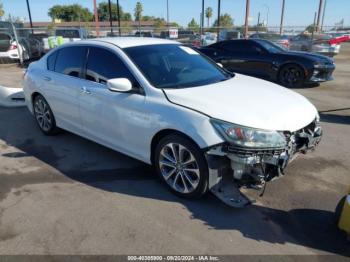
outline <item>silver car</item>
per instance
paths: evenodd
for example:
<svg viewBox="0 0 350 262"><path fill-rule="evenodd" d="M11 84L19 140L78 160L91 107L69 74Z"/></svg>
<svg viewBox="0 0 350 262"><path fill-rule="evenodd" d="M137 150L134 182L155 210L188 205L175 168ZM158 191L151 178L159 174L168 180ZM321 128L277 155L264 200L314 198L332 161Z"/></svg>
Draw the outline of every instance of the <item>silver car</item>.
<svg viewBox="0 0 350 262"><path fill-rule="evenodd" d="M300 34L290 39L290 50L300 51L304 51L313 52L332 57L338 54L340 50L340 45L337 43L333 43L332 41L332 37L328 35L318 35Z"/></svg>

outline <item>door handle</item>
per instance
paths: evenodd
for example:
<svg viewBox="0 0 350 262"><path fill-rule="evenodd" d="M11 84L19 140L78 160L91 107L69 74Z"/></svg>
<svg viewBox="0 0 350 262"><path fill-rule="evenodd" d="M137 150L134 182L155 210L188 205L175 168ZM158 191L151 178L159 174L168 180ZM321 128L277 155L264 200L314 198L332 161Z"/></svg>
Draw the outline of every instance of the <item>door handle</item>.
<svg viewBox="0 0 350 262"><path fill-rule="evenodd" d="M52 80L51 77L45 76L42 78L46 81L51 81Z"/></svg>
<svg viewBox="0 0 350 262"><path fill-rule="evenodd" d="M92 92L85 87L81 87L81 89L82 93L87 94L92 94L90 93Z"/></svg>

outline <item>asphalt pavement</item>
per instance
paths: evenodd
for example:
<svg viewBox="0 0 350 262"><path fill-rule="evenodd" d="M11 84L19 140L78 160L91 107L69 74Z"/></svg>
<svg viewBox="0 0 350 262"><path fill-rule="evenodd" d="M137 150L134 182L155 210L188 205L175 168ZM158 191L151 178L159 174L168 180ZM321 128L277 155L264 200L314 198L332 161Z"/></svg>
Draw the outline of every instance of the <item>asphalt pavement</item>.
<svg viewBox="0 0 350 262"><path fill-rule="evenodd" d="M47 137L42 134L26 108L0 108L0 254L193 254L281 254L337 254L350 256L350 245L336 228L333 213L338 202L350 185L350 93L349 89L350 65L350 44L345 44L336 60L337 67L334 81L316 86L294 90L307 96L316 106L320 112L324 134L323 140L315 152L301 156L291 163L284 177L267 185L266 194L253 205L242 209L236 209L226 206L210 194L199 200L191 201L178 198L168 191L149 166L68 132L64 132L54 137ZM0 68L1 76L8 74L5 69Z"/></svg>

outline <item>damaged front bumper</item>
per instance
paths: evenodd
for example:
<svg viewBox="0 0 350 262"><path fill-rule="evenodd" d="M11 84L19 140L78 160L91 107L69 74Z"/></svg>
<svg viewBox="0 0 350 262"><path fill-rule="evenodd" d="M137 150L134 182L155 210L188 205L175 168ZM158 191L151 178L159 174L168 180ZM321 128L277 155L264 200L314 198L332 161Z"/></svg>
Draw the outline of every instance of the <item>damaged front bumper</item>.
<svg viewBox="0 0 350 262"><path fill-rule="evenodd" d="M209 187L213 194L225 203L233 207L243 207L252 203L250 199L242 193L240 189L244 188L264 191L267 182L271 181L284 175L284 171L287 165L300 153L304 154L315 149L322 137L322 130L317 121L315 120L307 126L295 132L282 132L286 138L286 147L280 148L269 148L261 149L240 147L227 143L220 144L210 148L206 153L206 156L209 167Z"/></svg>

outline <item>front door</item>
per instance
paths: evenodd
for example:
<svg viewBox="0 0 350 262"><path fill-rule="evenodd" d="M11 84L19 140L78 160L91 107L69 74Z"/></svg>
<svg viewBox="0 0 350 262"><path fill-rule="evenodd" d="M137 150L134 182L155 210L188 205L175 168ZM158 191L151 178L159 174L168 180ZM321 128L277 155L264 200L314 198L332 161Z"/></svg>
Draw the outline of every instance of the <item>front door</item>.
<svg viewBox="0 0 350 262"><path fill-rule="evenodd" d="M89 137L106 145L120 150L126 153L134 154L137 150L139 137L133 137L132 134L136 131L141 131L145 125L137 119L148 115L145 111L145 97L140 91L140 87L134 77L117 54L110 50L98 47L91 47L88 52L88 56L86 66L85 78L83 86L84 91L80 97L80 113L85 132ZM112 92L107 87L107 81L114 78L126 78L130 80L134 87L135 91L130 93Z"/></svg>

